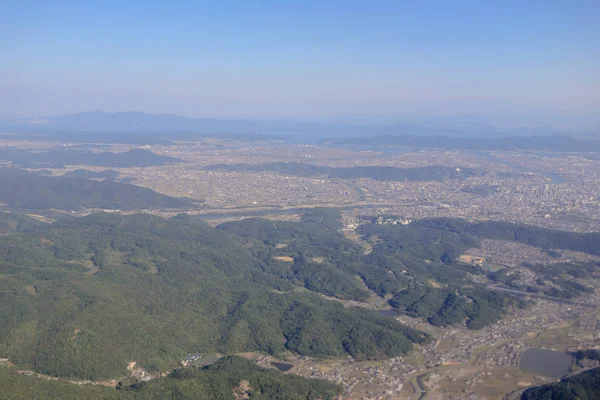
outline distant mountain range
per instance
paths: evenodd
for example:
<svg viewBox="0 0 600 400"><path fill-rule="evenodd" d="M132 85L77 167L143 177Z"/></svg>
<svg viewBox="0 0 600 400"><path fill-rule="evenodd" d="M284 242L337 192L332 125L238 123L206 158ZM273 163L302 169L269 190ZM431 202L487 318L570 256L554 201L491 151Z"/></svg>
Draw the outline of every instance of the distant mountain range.
<svg viewBox="0 0 600 400"><path fill-rule="evenodd" d="M595 130L585 129L566 130L549 126L499 126L480 119L467 118L439 119L425 119L421 121L332 120L312 121L293 121L287 120L255 121L239 119L191 118L173 114L149 114L141 112L125 112L111 113L99 111L93 111L59 116L13 119L0 121L0 132L5 135L33 140L56 140L77 142L155 144L167 143L171 140L188 140L206 137L218 137L228 140L258 141L287 139L299 143L315 143L324 138L344 140L349 137L366 138L375 138L379 142L393 140L397 138L428 138L434 143L441 139L465 140L502 138L515 139L537 136L541 138L552 136L575 136L589 139L599 137ZM458 143L452 143L451 148L460 148ZM417 145L427 147L425 143Z"/></svg>
<svg viewBox="0 0 600 400"><path fill-rule="evenodd" d="M101 143L124 143L151 144L166 143L170 139L190 139L200 136L218 136L227 139L266 140L275 138L262 134L263 128L254 122L230 119L192 118L171 114L150 114L139 112L125 112L111 113L99 111L88 112L49 117L43 117L19 119L0 121L0 129L8 133L13 133L33 139L49 139L76 141L93 141Z"/></svg>
<svg viewBox="0 0 600 400"><path fill-rule="evenodd" d="M14 126L26 129L37 130L47 128L51 129L55 128L83 132L187 132L210 133L234 133L238 132L249 133L261 133L261 127L257 124L243 120L227 120L207 118L190 118L173 114L151 114L139 112L125 112L111 113L100 111L87 112L70 114L59 116L13 120Z"/></svg>

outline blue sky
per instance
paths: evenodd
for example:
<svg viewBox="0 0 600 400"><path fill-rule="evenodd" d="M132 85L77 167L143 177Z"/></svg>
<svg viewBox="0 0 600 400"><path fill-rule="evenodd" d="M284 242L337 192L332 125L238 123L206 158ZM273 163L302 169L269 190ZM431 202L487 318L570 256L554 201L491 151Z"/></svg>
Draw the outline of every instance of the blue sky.
<svg viewBox="0 0 600 400"><path fill-rule="evenodd" d="M349 1L250 1L196 2L29 1L3 1L0 17L0 116L41 115L90 110L170 112L193 116L283 117L341 115L487 113L491 114L532 113L590 114L600 110L600 1Z"/></svg>

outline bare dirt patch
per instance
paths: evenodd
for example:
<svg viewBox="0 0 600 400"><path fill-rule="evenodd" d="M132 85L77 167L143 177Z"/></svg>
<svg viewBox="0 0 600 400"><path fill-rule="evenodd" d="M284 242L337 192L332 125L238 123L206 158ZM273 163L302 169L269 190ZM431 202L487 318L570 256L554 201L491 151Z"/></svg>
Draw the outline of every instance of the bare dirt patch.
<svg viewBox="0 0 600 400"><path fill-rule="evenodd" d="M49 218L41 215L35 214L26 214L27 216L37 220L44 223L52 223L56 221L56 219Z"/></svg>
<svg viewBox="0 0 600 400"><path fill-rule="evenodd" d="M294 258L293 258L289 256L275 256L272 258L278 261L287 262L294 262Z"/></svg>
<svg viewBox="0 0 600 400"><path fill-rule="evenodd" d="M459 262L469 263L477 265L482 265L485 263L486 259L483 257L468 254L464 254L459 257Z"/></svg>
<svg viewBox="0 0 600 400"><path fill-rule="evenodd" d="M247 380L241 380L238 387L234 388L233 390L233 394L236 400L249 399L251 394L252 388Z"/></svg>
<svg viewBox="0 0 600 400"><path fill-rule="evenodd" d="M428 280L428 283L434 288L438 289L444 287L441 284L434 280Z"/></svg>
<svg viewBox="0 0 600 400"><path fill-rule="evenodd" d="M373 248L372 244L362 239L362 237L357 233L353 230L343 230L344 236L348 239L359 245L363 250L363 255L367 255L371 253L373 249Z"/></svg>
<svg viewBox="0 0 600 400"><path fill-rule="evenodd" d="M40 238L40 241L44 247L50 247L54 245L54 242L53 242L49 240L44 238Z"/></svg>

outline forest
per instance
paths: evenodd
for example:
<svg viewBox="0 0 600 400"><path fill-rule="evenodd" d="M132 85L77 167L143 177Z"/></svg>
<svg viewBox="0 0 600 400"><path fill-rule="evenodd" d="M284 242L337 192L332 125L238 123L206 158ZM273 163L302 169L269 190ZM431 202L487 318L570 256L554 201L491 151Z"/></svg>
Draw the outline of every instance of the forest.
<svg viewBox="0 0 600 400"><path fill-rule="evenodd" d="M521 397L521 400L595 400L600 398L600 368L595 368L570 377L565 378L558 382L532 388L525 390Z"/></svg>
<svg viewBox="0 0 600 400"><path fill-rule="evenodd" d="M449 219L422 219L407 225L376 224L375 218L365 217L361 219L372 222L360 226L358 230L365 240L372 243L373 251L367 258L376 260L393 274L364 275L364 280L371 289L383 295L391 293L390 305L403 310L408 314L425 318L434 325L448 325L461 320L467 320L467 327L476 329L498 320L510 307L524 307L527 303L513 297L490 292L480 287L466 287L467 275L484 275L493 282L500 283L523 291L540 292L540 289L528 286L523 287L518 284L518 275L507 269L495 272L457 261L458 256L469 248L480 246L479 239L488 238L519 242L544 249L555 256L559 256L554 249L576 250L596 255L600 250L600 238L598 233L586 234L554 230L500 221L469 222L465 220ZM581 279L600 270L600 264L592 262L566 263L558 262L546 265L522 264L551 283L541 290L543 294L562 299L573 299L592 290L572 279ZM432 278L437 288L431 285Z"/></svg>
<svg viewBox="0 0 600 400"><path fill-rule="evenodd" d="M119 382L116 389L100 386L76 385L62 381L52 381L34 376L19 375L13 368L0 366L0 385L2 392L12 400L105 400L109 399L122 400L152 399L193 400L236 400L235 394L248 396L253 399L271 399L276 398L294 400L326 400L335 398L341 391L340 387L327 381L311 378L304 378L291 374L285 375L275 369L259 367L251 361L238 357L226 357L204 368L190 367L177 369L165 377L143 382L134 382L127 385ZM244 381L248 383L243 387Z"/></svg>
<svg viewBox="0 0 600 400"><path fill-rule="evenodd" d="M192 208L197 206L192 200L184 198L176 198L161 194L149 189L125 183L112 181L108 179L101 181L69 176L54 177L13 169L0 169L0 202L17 209L30 209L45 210L54 209L70 211L85 208L114 209L125 210L137 210L157 208Z"/></svg>
<svg viewBox="0 0 600 400"><path fill-rule="evenodd" d="M0 237L0 296L3 306L0 310L0 352L21 367L50 375L88 379L104 379L124 374L127 363L133 359L149 371L163 371L172 367L187 354L198 352L220 352L226 354L254 351L283 356L286 352L319 357L353 357L359 359L377 359L406 354L414 343L424 343L430 340L429 336L369 310L361 308L345 308L338 302L323 299L310 291L298 291L298 280L284 273L288 266L268 265L246 248L242 238L186 216L180 216L168 220L148 215L93 214L87 217L60 220L50 225L28 224L8 221L7 227L15 227L10 234Z"/></svg>
<svg viewBox="0 0 600 400"><path fill-rule="evenodd" d="M544 249L560 249L577 251L600 256L600 232L583 233L555 230L531 225L501 221L492 221L492 220L472 222L462 219L426 219L414 222L419 226L475 236L475 237L513 241Z"/></svg>
<svg viewBox="0 0 600 400"><path fill-rule="evenodd" d="M466 288L470 281L468 274L485 274L482 269L456 262L457 257L466 249L480 244L475 237L414 225L385 225L367 224L360 226L359 231L364 240L373 244L372 253L365 255L362 248L339 233L338 213L334 210L318 210L304 214L302 223L276 221L254 218L221 224L218 228L243 237L246 244L271 272L314 291L342 299L365 300L373 292L381 296L391 296L390 305L416 317L423 317L433 324L442 326L456 324L466 320L469 328L478 329L499 320L510 307L525 307L525 303L515 297L477 287ZM277 261L282 257L289 257L287 262Z"/></svg>
<svg viewBox="0 0 600 400"><path fill-rule="evenodd" d="M580 361L586 359L592 360L596 360L600 361L600 350L596 349L588 349L586 350L579 350L572 353L576 360Z"/></svg>
<svg viewBox="0 0 600 400"><path fill-rule="evenodd" d="M39 152L10 148L0 148L0 160L4 161L8 161L15 165L32 168L41 168L45 166L51 166L55 168L59 168L65 165L87 165L109 167L141 167L158 166L181 161L174 158L159 155L147 150L141 149L135 149L124 152L95 152L78 149L52 149L47 151Z"/></svg>
<svg viewBox="0 0 600 400"><path fill-rule="evenodd" d="M80 218L64 218L48 225L15 213L0 214L0 297L0 353L22 368L54 376L96 380L125 375L127 362L133 360L150 372L169 370L189 353L222 353L228 355L251 351L280 356L291 354L329 358L382 359L407 354L414 344L428 343L432 337L364 307L344 307L340 300L366 300L375 295L388 297L390 305L405 313L438 326L463 325L470 329L479 329L502 318L505 313L516 307L527 307L528 303L508 294L490 291L470 277L493 274L479 267L456 261L467 248L479 246L478 238L471 233L475 228L463 221L422 220L406 225L362 224L357 231L373 247L371 252L342 235L339 210L316 209L303 213L299 222L251 218L222 224L214 228L195 217L181 215L168 219L147 215L94 214ZM503 237L517 239L530 237L526 227L501 223ZM563 288L578 289L565 274L559 282ZM548 232L549 240L558 233Z"/></svg>
<svg viewBox="0 0 600 400"><path fill-rule="evenodd" d="M420 285L410 287L395 294L389 301L390 305L396 308L404 309L407 315L426 318L429 323L436 326L443 326L461 323L464 320L469 329L479 329L502 318L508 306L524 307L524 303L517 298L479 288L432 288L426 285Z"/></svg>

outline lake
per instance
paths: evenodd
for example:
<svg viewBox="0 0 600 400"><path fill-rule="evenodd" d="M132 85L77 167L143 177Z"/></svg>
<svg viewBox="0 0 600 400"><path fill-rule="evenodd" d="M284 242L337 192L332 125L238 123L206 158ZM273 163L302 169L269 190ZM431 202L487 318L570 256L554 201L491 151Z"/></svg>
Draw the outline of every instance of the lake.
<svg viewBox="0 0 600 400"><path fill-rule="evenodd" d="M529 372L553 378L559 378L568 373L573 363L573 357L567 353L544 349L532 348L524 351L520 357L519 362L520 369Z"/></svg>

